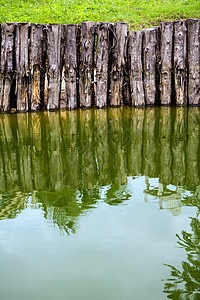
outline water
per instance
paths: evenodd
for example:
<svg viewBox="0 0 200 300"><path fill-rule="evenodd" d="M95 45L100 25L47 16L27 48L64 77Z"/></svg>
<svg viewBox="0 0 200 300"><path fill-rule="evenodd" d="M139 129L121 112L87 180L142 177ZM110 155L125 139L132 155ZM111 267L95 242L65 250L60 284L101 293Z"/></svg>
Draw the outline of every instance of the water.
<svg viewBox="0 0 200 300"><path fill-rule="evenodd" d="M0 115L0 300L14 300L40 299L99 300L105 299L122 300L147 300L176 299L200 299L200 224L199 220L200 204L200 108L155 108L137 109L125 107L120 109L61 111L6 115Z"/></svg>

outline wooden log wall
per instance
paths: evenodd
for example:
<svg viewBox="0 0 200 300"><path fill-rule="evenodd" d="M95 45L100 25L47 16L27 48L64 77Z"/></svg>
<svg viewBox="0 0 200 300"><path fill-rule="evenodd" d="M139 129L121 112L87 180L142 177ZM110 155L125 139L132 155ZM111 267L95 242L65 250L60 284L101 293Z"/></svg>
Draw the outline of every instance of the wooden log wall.
<svg viewBox="0 0 200 300"><path fill-rule="evenodd" d="M108 105L112 106L131 105L137 107L159 105L173 105L182 106L187 105L200 106L200 19L190 19L186 21L162 22L160 26L140 31L129 31L126 23L84 22L80 25L72 24L65 25L55 24L4 23L0 25L0 112L17 111L35 111L43 109L54 110L61 108L68 109L74 109L78 107L87 108L94 106L102 108Z"/></svg>

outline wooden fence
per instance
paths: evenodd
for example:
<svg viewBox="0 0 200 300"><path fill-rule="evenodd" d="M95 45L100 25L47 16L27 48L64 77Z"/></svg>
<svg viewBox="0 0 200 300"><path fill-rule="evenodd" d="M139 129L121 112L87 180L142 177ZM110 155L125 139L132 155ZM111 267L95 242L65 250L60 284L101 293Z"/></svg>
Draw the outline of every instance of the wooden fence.
<svg viewBox="0 0 200 300"><path fill-rule="evenodd" d="M155 27L141 31L128 31L127 23L104 23L84 22L80 25L72 24L63 25L57 24L4 23L0 25L0 112L6 112L11 110L22 111L34 111L43 109L54 110L59 108L72 109L79 107L87 108L94 106L101 108L107 106L131 105L136 107L148 105L200 105L200 20L190 19L186 21L162 22L159 27Z"/></svg>

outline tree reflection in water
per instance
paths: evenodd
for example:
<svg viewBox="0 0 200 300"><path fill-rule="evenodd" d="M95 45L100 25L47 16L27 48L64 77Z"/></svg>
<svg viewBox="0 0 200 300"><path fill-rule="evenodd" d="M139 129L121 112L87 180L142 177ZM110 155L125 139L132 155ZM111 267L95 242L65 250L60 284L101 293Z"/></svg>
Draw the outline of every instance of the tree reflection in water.
<svg viewBox="0 0 200 300"><path fill-rule="evenodd" d="M128 188L128 177L132 180L136 177L145 175L147 187L144 191L146 199L150 196L155 196L159 201L160 208L163 209L163 203L167 202L167 208L175 215L180 214L182 205L190 205L195 197L200 181L198 166L199 158L200 125L199 114L199 108L170 108L166 107L138 109L128 107L101 109L33 113L9 115L0 115L0 219L14 218L28 205L42 209L45 218L51 221L68 234L76 232L79 226L79 217L97 206L100 201L112 205L120 205L127 202L132 195ZM157 178L160 185L153 190L149 187L148 178ZM190 199L182 198L183 191L190 191L191 195ZM168 187L169 183L176 187L176 192L171 191Z"/></svg>
<svg viewBox="0 0 200 300"><path fill-rule="evenodd" d="M179 300L188 299L192 299L196 300L200 299L200 222L198 218L191 218L191 222L190 224L192 232L190 233L182 230L182 236L177 235L178 240L177 242L181 248L184 248L187 253L187 261L182 261L182 271L179 270L175 267L171 265L167 265L171 270L171 278L166 281L164 288L164 293L167 293L169 299Z"/></svg>

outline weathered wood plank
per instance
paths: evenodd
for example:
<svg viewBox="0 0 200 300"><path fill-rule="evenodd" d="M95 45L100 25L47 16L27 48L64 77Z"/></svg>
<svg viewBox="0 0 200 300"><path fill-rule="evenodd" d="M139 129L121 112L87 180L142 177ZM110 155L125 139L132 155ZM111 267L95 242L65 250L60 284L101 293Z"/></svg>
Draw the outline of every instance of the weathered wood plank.
<svg viewBox="0 0 200 300"><path fill-rule="evenodd" d="M78 25L73 24L71 25L65 25L65 59L64 70L66 94L66 108L69 109L74 109L77 107L78 103L78 68L79 64L78 57L79 46L80 44L79 37L80 37Z"/></svg>
<svg viewBox="0 0 200 300"><path fill-rule="evenodd" d="M200 105L200 20L199 20L189 19L191 20L187 20L188 34L188 99L189 105Z"/></svg>
<svg viewBox="0 0 200 300"><path fill-rule="evenodd" d="M80 103L80 107L84 107L86 108L91 107L93 103L94 93L94 57L95 35L95 23L93 22L82 22L81 25L82 36L81 49L81 57L79 75L79 87Z"/></svg>
<svg viewBox="0 0 200 300"><path fill-rule="evenodd" d="M158 27L154 27L152 28L143 30L143 71L144 75L143 78L144 82L144 86L145 104L148 105L155 105L157 100L156 98L158 94L157 84L158 64L158 60L160 56L159 52L160 48L159 45L160 43L158 31L161 29Z"/></svg>
<svg viewBox="0 0 200 300"><path fill-rule="evenodd" d="M1 49L0 70L0 111L5 112L9 110L10 108L10 101L11 87L14 76L14 43L15 27L15 23L5 23L1 24Z"/></svg>
<svg viewBox="0 0 200 300"><path fill-rule="evenodd" d="M110 77L110 83L109 102L111 106L119 106L124 103L123 102L123 85L124 81L125 61L127 41L127 23L123 23L117 22L114 31L113 30L114 36L114 45L112 51L112 59Z"/></svg>
<svg viewBox="0 0 200 300"><path fill-rule="evenodd" d="M66 89L65 72L65 43L66 45L65 39L66 41L65 34L65 26L67 25L61 25L61 58L61 79L60 96L60 109L66 109Z"/></svg>
<svg viewBox="0 0 200 300"><path fill-rule="evenodd" d="M143 106L145 105L144 92L143 82L142 57L142 32L140 31L130 31L129 33L128 46L128 51L129 71L130 81L131 97L131 101L133 106Z"/></svg>
<svg viewBox="0 0 200 300"><path fill-rule="evenodd" d="M112 32L115 24L103 22L99 22L98 24L97 22L97 39L96 60L96 106L100 108L105 107L108 103L108 84L110 68L110 55L113 35Z"/></svg>
<svg viewBox="0 0 200 300"><path fill-rule="evenodd" d="M174 63L173 69L174 67L174 93L176 104L177 105L181 106L187 104L187 33L186 22L184 21L175 21L174 24L174 51L173 55Z"/></svg>
<svg viewBox="0 0 200 300"><path fill-rule="evenodd" d="M172 61L173 57L173 22L163 22L165 23L161 23L161 58L160 65L161 63L160 76L160 101L161 105L170 105L171 103L172 89L172 73L173 65Z"/></svg>
<svg viewBox="0 0 200 300"><path fill-rule="evenodd" d="M30 110L34 111L40 109L42 105L42 93L41 88L42 82L44 76L42 76L44 71L43 68L42 45L44 37L43 38L44 25L38 24L31 24L30 27L30 48L29 57L30 79Z"/></svg>
<svg viewBox="0 0 200 300"><path fill-rule="evenodd" d="M61 83L61 25L59 24L49 24L47 27L47 79L48 83L47 109L50 110L54 110L59 108L60 91Z"/></svg>
<svg viewBox="0 0 200 300"><path fill-rule="evenodd" d="M16 79L16 89L17 107L17 111L28 111L29 107L29 45L28 36L29 24L27 23L16 23L15 42L15 57Z"/></svg>

